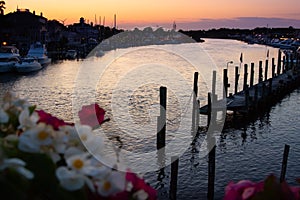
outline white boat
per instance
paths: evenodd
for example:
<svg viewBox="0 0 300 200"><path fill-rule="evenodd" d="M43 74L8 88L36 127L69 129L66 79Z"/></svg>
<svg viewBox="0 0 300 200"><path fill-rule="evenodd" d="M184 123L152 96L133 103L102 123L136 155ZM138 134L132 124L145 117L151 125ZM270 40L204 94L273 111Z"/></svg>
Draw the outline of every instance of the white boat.
<svg viewBox="0 0 300 200"><path fill-rule="evenodd" d="M47 54L47 50L45 45L40 43L41 42L37 42L31 45L29 50L27 54L27 57L33 57L37 59L39 63L43 66L46 66L50 64L51 62L51 58L49 58Z"/></svg>
<svg viewBox="0 0 300 200"><path fill-rule="evenodd" d="M20 55L19 56L19 51L16 47L12 46L1 46L0 49L0 72L9 72L13 71L15 64L19 61Z"/></svg>
<svg viewBox="0 0 300 200"><path fill-rule="evenodd" d="M41 69L42 69L42 65L34 58L25 58L23 59L19 62L15 64L15 70L20 73L27 73L37 71Z"/></svg>

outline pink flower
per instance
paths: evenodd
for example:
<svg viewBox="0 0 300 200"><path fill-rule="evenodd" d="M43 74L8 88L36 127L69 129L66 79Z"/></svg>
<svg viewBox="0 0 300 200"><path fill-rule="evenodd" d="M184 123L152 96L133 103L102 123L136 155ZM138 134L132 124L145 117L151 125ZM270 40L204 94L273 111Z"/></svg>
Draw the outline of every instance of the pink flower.
<svg viewBox="0 0 300 200"><path fill-rule="evenodd" d="M52 125L54 130L58 130L60 126L69 125L73 126L75 124L71 123L68 123L62 120L57 118L58 117L55 117L48 113L43 110L37 110L36 112L38 113L39 117L38 123L45 123L49 125Z"/></svg>
<svg viewBox="0 0 300 200"><path fill-rule="evenodd" d="M246 200L250 199L257 193L263 190L263 182L257 183L252 182L248 180L242 180L235 184L236 183L231 182L226 186L225 191L225 195L224 200Z"/></svg>
<svg viewBox="0 0 300 200"><path fill-rule="evenodd" d="M144 180L140 178L135 174L131 172L127 172L126 174L126 178L127 182L131 182L133 187L132 189L134 193L140 190L144 190L148 195L148 200L156 200L157 198L157 193L155 189L154 189L146 183L145 182Z"/></svg>
<svg viewBox="0 0 300 200"><path fill-rule="evenodd" d="M92 105L83 106L81 110L78 113L80 120L81 124L88 125L94 128L100 125L104 122L104 116L106 111L103 109L97 104L90 104Z"/></svg>
<svg viewBox="0 0 300 200"><path fill-rule="evenodd" d="M269 175L264 182L255 183L250 181L246 180L241 181L235 184L236 183L231 182L226 186L224 200L249 200L253 199L260 200L270 199L274 199L274 197L278 197L278 199L289 200L300 200L300 187L291 187L284 181L280 183L278 179L273 175Z"/></svg>
<svg viewBox="0 0 300 200"><path fill-rule="evenodd" d="M300 187L290 187L290 189L294 195L296 200L300 200Z"/></svg>

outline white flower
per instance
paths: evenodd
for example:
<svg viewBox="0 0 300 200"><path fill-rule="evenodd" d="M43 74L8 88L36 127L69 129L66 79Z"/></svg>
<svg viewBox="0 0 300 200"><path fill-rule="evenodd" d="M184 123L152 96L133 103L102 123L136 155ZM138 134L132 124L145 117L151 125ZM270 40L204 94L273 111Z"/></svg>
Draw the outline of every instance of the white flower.
<svg viewBox="0 0 300 200"><path fill-rule="evenodd" d="M146 200L147 199L149 195L143 190L141 190L143 189L139 190L133 194L133 198L139 200Z"/></svg>
<svg viewBox="0 0 300 200"><path fill-rule="evenodd" d="M75 172L76 171L70 170L69 170L65 167L60 167L56 169L56 175L60 182L61 186L67 190L72 191L78 190L79 189L83 187L85 182L85 179L83 175Z"/></svg>
<svg viewBox="0 0 300 200"><path fill-rule="evenodd" d="M22 133L19 139L19 146L18 144L19 149L26 152L30 152L35 153L40 152L42 146L48 145L52 144L53 138L52 138L54 130L53 130L52 126L44 124L45 123L38 123L35 128L34 126L33 128L29 129Z"/></svg>
<svg viewBox="0 0 300 200"><path fill-rule="evenodd" d="M70 147L68 148L67 148L64 154L65 157L68 158L74 155L76 155L84 153L85 152L81 149L77 147Z"/></svg>
<svg viewBox="0 0 300 200"><path fill-rule="evenodd" d="M0 109L0 123L7 123L9 121L9 117L7 113L1 108Z"/></svg>
<svg viewBox="0 0 300 200"><path fill-rule="evenodd" d="M72 155L72 156L66 159L67 166L74 170L84 175L93 176L97 175L98 174L100 169L97 169L97 167L93 166L91 160L92 162L92 158L90 158L90 154L85 152L84 153Z"/></svg>
<svg viewBox="0 0 300 200"><path fill-rule="evenodd" d="M65 153L69 139L69 136L62 131L55 131L53 134L53 146L55 150L57 153L61 153L61 154Z"/></svg>
<svg viewBox="0 0 300 200"><path fill-rule="evenodd" d="M85 146L90 152L94 152L95 151L99 148L102 148L103 146L103 140L101 136L100 135L96 135L92 132L92 128L90 126L84 125L76 125L76 128L78 132L78 135L80 139Z"/></svg>
<svg viewBox="0 0 300 200"><path fill-rule="evenodd" d="M117 193L125 190L125 174L123 173L119 173L115 171L111 171L111 172L109 175L102 179L96 181L95 183L97 187L97 193L105 197L116 194Z"/></svg>
<svg viewBox="0 0 300 200"><path fill-rule="evenodd" d="M67 148L70 147L76 147L82 149L80 150L85 150L85 148L82 143L77 133L76 127L72 126L63 126L59 127L59 130L65 134L68 138Z"/></svg>
<svg viewBox="0 0 300 200"><path fill-rule="evenodd" d="M32 179L34 177L33 173L25 168L23 167L27 164L22 160L17 158L11 158L9 159L4 159L0 165L0 170L3 170L7 168L12 168L14 169L19 173L24 176L28 179Z"/></svg>
<svg viewBox="0 0 300 200"><path fill-rule="evenodd" d="M20 113L19 118L19 122L20 124L18 128L21 129L26 128L30 128L36 126L36 124L39 119L38 113L34 112L30 115L29 109L27 108L26 108Z"/></svg>
<svg viewBox="0 0 300 200"><path fill-rule="evenodd" d="M62 187L70 191L72 191L77 190L81 188L86 184L92 192L96 191L93 183L92 180L83 174L82 174L77 171L69 169L66 167L58 167L56 171L56 175L59 180Z"/></svg>

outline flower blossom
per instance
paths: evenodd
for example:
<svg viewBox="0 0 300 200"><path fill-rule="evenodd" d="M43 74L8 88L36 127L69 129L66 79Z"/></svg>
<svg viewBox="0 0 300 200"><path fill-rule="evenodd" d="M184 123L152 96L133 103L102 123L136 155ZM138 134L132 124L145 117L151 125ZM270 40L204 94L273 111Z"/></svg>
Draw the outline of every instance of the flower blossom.
<svg viewBox="0 0 300 200"><path fill-rule="evenodd" d="M11 168L17 171L18 173L22 175L28 179L33 179L34 175L33 173L25 168L23 167L27 164L22 160L17 158L11 158L7 159L3 159L1 162L0 160L0 171L5 170L3 169Z"/></svg>
<svg viewBox="0 0 300 200"><path fill-rule="evenodd" d="M80 120L81 124L88 125L94 128L101 125L104 121L104 116L106 111L103 109L97 104L89 104L91 105L83 106L82 108L78 113Z"/></svg>
<svg viewBox="0 0 300 200"><path fill-rule="evenodd" d="M60 185L65 189L70 191L74 191L80 189L84 186L86 179L87 181L86 177L81 174L76 173L76 171L71 170L65 167L58 167L56 171L56 176L59 180L60 181Z"/></svg>
<svg viewBox="0 0 300 200"><path fill-rule="evenodd" d="M35 111L38 113L39 117L38 123L41 123L42 122L52 126L54 130L58 130L60 126L69 125L75 125L72 123L68 123L62 120L57 118L58 117L55 117L48 113L43 110L37 110L39 111Z"/></svg>
<svg viewBox="0 0 300 200"><path fill-rule="evenodd" d="M96 135L92 132L92 128L90 126L84 125L76 125L76 128L79 138L83 144L90 152L94 152L98 149L101 149L103 146L103 139L100 135Z"/></svg>
<svg viewBox="0 0 300 200"><path fill-rule="evenodd" d="M30 115L29 109L27 108L25 108L20 114L18 119L20 124L18 128L21 129L27 129L35 126L39 119L38 114L34 112Z"/></svg>
<svg viewBox="0 0 300 200"><path fill-rule="evenodd" d="M100 179L96 180L95 184L96 184L98 194L105 197L116 195L116 194L125 190L125 181L126 181L124 173L115 171L111 171L107 176Z"/></svg>
<svg viewBox="0 0 300 200"><path fill-rule="evenodd" d="M126 180L127 182L132 184L132 190L139 193L135 194L137 195L141 198L145 196L144 191L146 193L148 194L148 198L149 200L153 200L157 199L157 192L142 179L140 178L135 174L131 172L127 172L126 175ZM144 192L143 192L139 190L143 190ZM141 192L138 192L139 191Z"/></svg>
<svg viewBox="0 0 300 200"><path fill-rule="evenodd" d="M48 145L51 145L53 140L52 136L54 131L52 127L43 123L41 123L37 125L37 126L27 130L21 134L18 145L19 149L26 152L37 153L41 152L43 148L41 147L44 147Z"/></svg>

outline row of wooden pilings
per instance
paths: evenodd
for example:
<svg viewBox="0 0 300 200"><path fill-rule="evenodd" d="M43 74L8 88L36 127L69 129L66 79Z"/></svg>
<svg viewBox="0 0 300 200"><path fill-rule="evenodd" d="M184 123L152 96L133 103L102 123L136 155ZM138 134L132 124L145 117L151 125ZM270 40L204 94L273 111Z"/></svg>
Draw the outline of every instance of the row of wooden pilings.
<svg viewBox="0 0 300 200"><path fill-rule="evenodd" d="M278 51L277 69L276 70L275 58L271 58L271 68L272 72L271 74L271 78L273 78L291 69L294 69L299 62L300 61L298 56L293 56L289 54L288 55L290 56L283 56L282 58L282 52L283 51L279 50ZM244 64L244 71L243 90L247 90L247 87L251 87L254 86L254 73L255 63L252 62L250 65L250 80L248 85L248 64ZM259 61L259 66L258 83L269 80L268 79L269 61L268 57L265 61L265 65L264 74L263 71L263 61ZM228 89L230 85L228 81L228 69L224 69L223 72L224 93L223 98L229 97L228 96ZM235 69L235 75L234 94L238 94L239 76L240 78L239 70L240 66L236 66ZM297 61L295 63L290 61L294 59ZM214 81L216 79L213 79L213 85L215 84Z"/></svg>
<svg viewBox="0 0 300 200"><path fill-rule="evenodd" d="M277 71L274 57L271 62L272 78L268 79L268 58L265 63L264 77L263 74L262 61L259 61L259 68L258 83L265 81L270 80L269 84L272 85L272 79L280 74L292 69L296 68L297 64L299 67L299 60L297 59L296 63L290 62L291 58L286 58L284 55L281 61L282 55L279 49L278 54ZM215 171L216 145L216 140L213 135L214 129L208 129L207 136L207 149L209 149L208 158L208 176L207 199L212 200L214 199ZM167 99L167 87L160 87L160 115L157 119L157 150L165 147L166 143L166 125L167 117L166 119ZM197 99L198 91L198 72L194 72L193 102L192 123L193 136L195 136L199 127L199 113L200 103ZM171 200L176 200L178 179L179 157L174 155L171 159L171 172L169 196ZM212 89L212 93L208 93L208 109L207 126L216 122L216 112L213 113L212 102L217 101L216 88L216 71L213 72ZM247 91L249 87L255 87L254 82L254 63L251 63L250 76L250 85L247 84L248 68L247 64L244 65L244 81L243 90ZM289 149L289 145L285 145L280 176L281 183L285 178L287 164ZM224 69L223 74L224 91L223 98L227 98L228 89L230 85L228 81L227 69ZM238 93L239 67L235 67L235 83L234 90L235 94Z"/></svg>

